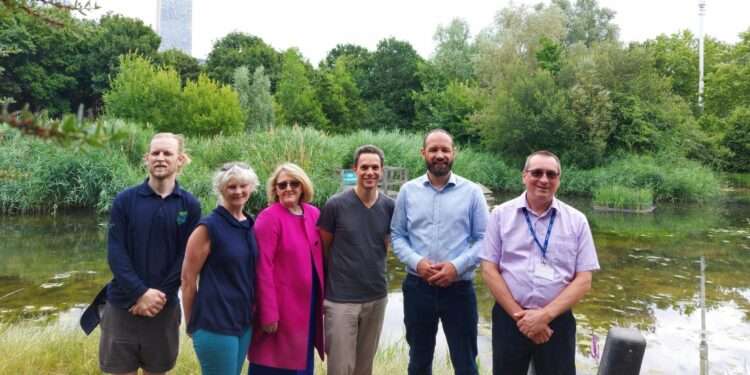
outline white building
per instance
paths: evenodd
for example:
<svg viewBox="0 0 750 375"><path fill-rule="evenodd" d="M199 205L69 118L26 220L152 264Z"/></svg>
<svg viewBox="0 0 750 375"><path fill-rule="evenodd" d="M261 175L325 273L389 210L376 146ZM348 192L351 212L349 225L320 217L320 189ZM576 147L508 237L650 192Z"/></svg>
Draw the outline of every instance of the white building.
<svg viewBox="0 0 750 375"><path fill-rule="evenodd" d="M187 54L192 56L192 0L157 0L157 11L156 30L161 38L161 44L158 51L172 49L178 49Z"/></svg>

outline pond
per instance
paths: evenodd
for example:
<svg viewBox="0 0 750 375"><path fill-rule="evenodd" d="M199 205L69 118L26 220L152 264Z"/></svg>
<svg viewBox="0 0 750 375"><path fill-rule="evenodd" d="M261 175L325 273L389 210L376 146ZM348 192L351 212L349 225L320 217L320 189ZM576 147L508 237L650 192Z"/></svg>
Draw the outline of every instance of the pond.
<svg viewBox="0 0 750 375"><path fill-rule="evenodd" d="M636 327L648 340L642 374L699 374L700 313L699 290L699 258L706 258L707 333L710 373L743 374L750 365L750 259L750 192L733 192L715 203L704 205L677 206L662 204L653 214L594 213L589 200L563 199L587 213L593 231L602 269L594 275L593 289L574 310L578 321L578 348L577 363L581 374L596 373L596 354L602 352L608 328L613 326ZM106 262L106 218L87 212L70 212L53 216L3 216L0 221L0 322L10 324L21 321L37 321L41 324L74 325L82 309L111 277ZM389 260L389 272L391 292L384 336L385 341L399 340L402 333L400 283L404 276L403 266L393 258ZM494 301L487 290L477 278L480 316L480 361L487 367L490 362L490 310Z"/></svg>

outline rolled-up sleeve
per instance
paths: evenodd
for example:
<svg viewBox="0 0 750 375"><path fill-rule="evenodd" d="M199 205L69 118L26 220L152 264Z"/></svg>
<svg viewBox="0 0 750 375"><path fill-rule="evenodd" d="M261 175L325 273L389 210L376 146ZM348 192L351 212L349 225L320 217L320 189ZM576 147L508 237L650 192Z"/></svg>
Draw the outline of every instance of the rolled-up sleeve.
<svg viewBox="0 0 750 375"><path fill-rule="evenodd" d="M480 259L492 262L496 264L499 264L502 247L502 241L499 228L500 210L497 206L489 217L483 242L479 255Z"/></svg>
<svg viewBox="0 0 750 375"><path fill-rule="evenodd" d="M585 216L581 215L581 222L578 237L578 253L576 261L576 272L595 271L600 269L600 268L591 230L588 221Z"/></svg>

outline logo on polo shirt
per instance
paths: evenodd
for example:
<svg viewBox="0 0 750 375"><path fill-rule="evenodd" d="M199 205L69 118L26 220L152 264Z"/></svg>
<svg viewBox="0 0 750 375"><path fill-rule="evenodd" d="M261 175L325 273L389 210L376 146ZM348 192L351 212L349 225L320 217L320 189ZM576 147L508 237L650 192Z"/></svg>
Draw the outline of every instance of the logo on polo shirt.
<svg viewBox="0 0 750 375"><path fill-rule="evenodd" d="M182 210L178 212L178 213L176 221L178 225L181 225L185 223L187 219L188 214L186 210Z"/></svg>

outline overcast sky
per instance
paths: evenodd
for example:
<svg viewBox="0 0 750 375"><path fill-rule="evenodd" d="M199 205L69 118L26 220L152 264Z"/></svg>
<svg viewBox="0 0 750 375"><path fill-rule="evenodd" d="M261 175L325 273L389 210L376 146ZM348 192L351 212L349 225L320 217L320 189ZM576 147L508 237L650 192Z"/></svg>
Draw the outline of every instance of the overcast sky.
<svg viewBox="0 0 750 375"><path fill-rule="evenodd" d="M312 63L318 63L336 44L353 43L374 50L379 40L392 37L410 42L421 56L428 58L434 49L433 35L438 25L446 25L454 18L462 18L469 23L472 36L490 25L498 11L511 3L507 0L299 0L248 1L244 0L193 0L193 56L205 59L216 41L232 31L239 31L258 36L278 50L297 46ZM599 0L599 4L616 11L615 23L620 27L620 39L624 41L642 41L664 33L670 34L686 28L698 33L698 0ZM738 34L750 28L750 0L706 0L705 33L732 44L739 40ZM96 0L102 8L93 15L100 15L108 11L142 19L146 24L156 27L156 0ZM537 4L539 0L516 0L514 4Z"/></svg>

